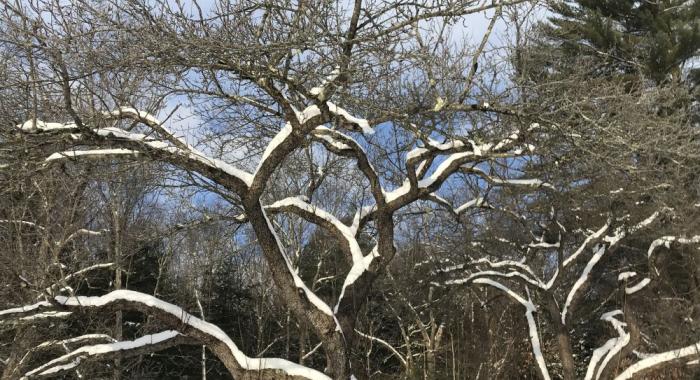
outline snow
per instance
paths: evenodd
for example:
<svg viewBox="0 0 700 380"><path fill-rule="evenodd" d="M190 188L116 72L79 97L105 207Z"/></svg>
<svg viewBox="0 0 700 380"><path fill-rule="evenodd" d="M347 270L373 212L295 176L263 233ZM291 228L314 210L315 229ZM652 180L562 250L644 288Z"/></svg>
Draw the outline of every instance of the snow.
<svg viewBox="0 0 700 380"><path fill-rule="evenodd" d="M32 321L50 318L62 318L70 316L73 313L71 312L46 311L41 313L31 315L19 318L19 320L26 322L27 321Z"/></svg>
<svg viewBox="0 0 700 380"><path fill-rule="evenodd" d="M663 246L668 249L670 249L671 243L676 242L680 244L700 244L700 235L696 235L691 238L678 237L674 236L664 236L660 238L654 240L650 245L648 252L648 257L650 257L659 246Z"/></svg>
<svg viewBox="0 0 700 380"><path fill-rule="evenodd" d="M480 278L486 276L490 276L508 278L518 277L533 285L537 287L544 288L544 284L521 273L522 272L513 271L505 273L496 271L480 271L471 275L466 278L445 281L445 285L457 285L464 284L468 283L472 281L477 282L473 279Z"/></svg>
<svg viewBox="0 0 700 380"><path fill-rule="evenodd" d="M319 86L314 87L310 90L310 94L317 97L320 101L325 99L325 91L329 84L336 80L340 73L340 67L336 67L321 83Z"/></svg>
<svg viewBox="0 0 700 380"><path fill-rule="evenodd" d="M157 344L177 337L180 333L173 330L168 330L155 334L144 336L132 341L125 341L103 344L84 346L48 362L37 368L26 373L25 376L31 376L35 375L44 376L57 373L64 370L73 368L80 364L81 358L115 352L135 349L149 345ZM71 361L66 364L59 364L67 360Z"/></svg>
<svg viewBox="0 0 700 380"><path fill-rule="evenodd" d="M358 260L353 259L353 264L345 279L339 298L334 310L337 313L341 302L344 296L346 288L350 286L367 270L368 270L371 263L375 257L379 257L378 246L375 245L373 249L370 253Z"/></svg>
<svg viewBox="0 0 700 380"><path fill-rule="evenodd" d="M631 287L626 287L625 289L625 293L629 295L629 294L633 294L641 290L649 284L651 280L649 278L645 278L637 284Z"/></svg>
<svg viewBox="0 0 700 380"><path fill-rule="evenodd" d="M102 296L96 297L70 297L58 296L54 299L60 304L78 307L102 307L118 301L125 301L139 303L172 315L179 318L181 322L203 333L211 336L225 344L230 350L238 363L244 368L252 370L273 369L279 369L293 376L304 376L313 380L329 380L330 378L318 371L279 358L251 358L246 356L235 344L225 332L218 327L195 316L188 313L180 307L166 302L150 295L129 290L117 290Z"/></svg>
<svg viewBox="0 0 700 380"><path fill-rule="evenodd" d="M608 364L618 352L629 343L631 336L624 329L626 323L619 321L613 317L624 314L621 310L615 310L601 315L601 319L612 324L614 329L618 332L619 337L614 339L613 343L608 348L608 350L603 360L600 365L595 378L599 379Z"/></svg>
<svg viewBox="0 0 700 380"><path fill-rule="evenodd" d="M406 160L409 161L413 160L419 157L430 150L420 147L412 149L408 152L406 156Z"/></svg>
<svg viewBox="0 0 700 380"><path fill-rule="evenodd" d="M140 154L140 152L134 150L126 149L106 149L84 150L74 150L70 151L58 152L52 154L44 160L47 162L69 158L74 158L84 156L96 156L119 155L131 155L136 156Z"/></svg>
<svg viewBox="0 0 700 380"><path fill-rule="evenodd" d="M332 146L337 149L342 150L351 150L351 147L344 143L337 141L330 136L328 135L319 134L317 137L327 142Z"/></svg>
<svg viewBox="0 0 700 380"><path fill-rule="evenodd" d="M610 225L610 220L604 226L594 233L588 236L574 254L573 254L564 260L563 266L566 267L580 255L590 243L598 239L609 229Z"/></svg>
<svg viewBox="0 0 700 380"><path fill-rule="evenodd" d="M150 125L157 125L162 127L160 122L151 114L145 111L139 111L134 108L130 107L122 106L117 109L110 112L103 112L103 115L109 117L116 117L127 116L136 118L140 119L144 121Z"/></svg>
<svg viewBox="0 0 700 380"><path fill-rule="evenodd" d="M553 243L541 242L537 242L539 243L532 243L528 244L528 248L557 248L561 247L559 242Z"/></svg>
<svg viewBox="0 0 700 380"><path fill-rule="evenodd" d="M353 230L348 226L343 223L334 216L323 209L309 203L299 195L295 197L290 197L277 201L265 208L269 208L294 207L315 215L320 218L325 220L333 225L336 229L345 239L349 246L353 262L362 261L363 257L360 246L355 238Z"/></svg>
<svg viewBox="0 0 700 380"><path fill-rule="evenodd" d="M176 147L163 140L153 139L143 134L129 132L118 128L111 127L92 129L93 133L99 136L123 139L142 144L153 149L184 156L214 168L219 169L240 180L248 186L252 183L252 175L229 164L220 160L209 157L168 132L155 118L146 113L140 112L127 107L117 111L110 112L105 115L134 112L153 126L157 125L161 132L168 134L177 141L181 143L184 148ZM46 161L58 160L65 157L92 156L123 154L137 154L137 151L130 151L126 149L99 149L87 151L69 151L61 153L55 153L49 156ZM28 132L57 130L76 129L75 124L48 123L37 121L37 129L33 128L32 120L16 127Z"/></svg>
<svg viewBox="0 0 700 380"><path fill-rule="evenodd" d="M624 281L629 279L632 277L636 276L637 274L636 272L632 272L628 271L629 272L623 272L618 275L618 281Z"/></svg>
<svg viewBox="0 0 700 380"><path fill-rule="evenodd" d="M585 283L588 279L590 273L593 268L602 257L606 251L606 247L600 244L589 261L578 279L572 287L568 295L564 306L562 310L561 316L562 320L562 324L566 324L566 316L568 308L569 308L574 297L578 291Z"/></svg>
<svg viewBox="0 0 700 380"><path fill-rule="evenodd" d="M295 110L298 123L303 125L310 120L315 117L321 115L321 111L317 105L312 105L307 107L301 112Z"/></svg>
<svg viewBox="0 0 700 380"><path fill-rule="evenodd" d="M616 344L619 338L611 338L602 345L594 350L591 357L584 380L593 380L596 373L601 372L595 370L598 368L598 364L605 354L606 355Z"/></svg>
<svg viewBox="0 0 700 380"><path fill-rule="evenodd" d="M443 151L454 149L458 149L463 147L466 145L460 140L449 140L443 143L440 143L432 139L428 139L428 145L438 150ZM473 141L469 140L472 147L476 145Z"/></svg>
<svg viewBox="0 0 700 380"><path fill-rule="evenodd" d="M496 184L505 184L521 186L538 187L536 188L543 187L551 189L556 189L553 185L538 179L502 179L495 177L491 177L491 181Z"/></svg>
<svg viewBox="0 0 700 380"><path fill-rule="evenodd" d="M473 207L477 207L488 206L487 202L485 202L485 198L481 197L478 197L465 203L453 210L456 214L460 214L468 209Z"/></svg>
<svg viewBox="0 0 700 380"><path fill-rule="evenodd" d="M78 337L66 339L58 341L54 340L44 342L38 345L37 348L47 347L49 346L76 343L88 340L104 340L113 342L117 342L110 336L105 334L86 334Z"/></svg>
<svg viewBox="0 0 700 380"><path fill-rule="evenodd" d="M30 119L22 124L15 126L19 129L25 132L45 131L68 130L77 129L77 125L74 123L64 123L48 122L48 123L38 119L37 118L35 126L34 121Z"/></svg>
<svg viewBox="0 0 700 380"><path fill-rule="evenodd" d="M700 353L700 342L681 348L651 355L648 357L639 361L628 368L615 378L615 380L626 380L633 379L636 374L645 370L659 365L669 361L677 360L690 359L694 360Z"/></svg>
<svg viewBox="0 0 700 380"><path fill-rule="evenodd" d="M358 118L350 114L349 112L342 108L329 101L326 103L331 113L342 117L348 122L356 125L360 128L363 133L372 135L374 132L373 128L370 127L369 123L366 119Z"/></svg>
<svg viewBox="0 0 700 380"><path fill-rule="evenodd" d="M376 211L377 207L376 205L367 205L369 206L360 207L357 211L353 219L353 222L351 228L354 234L356 234L359 228L361 220L373 212Z"/></svg>
<svg viewBox="0 0 700 380"><path fill-rule="evenodd" d="M45 230L45 228L33 222L21 220L16 220L0 219L0 223L8 223L24 225L39 229L40 230Z"/></svg>
<svg viewBox="0 0 700 380"><path fill-rule="evenodd" d="M270 142L267 146L261 158L255 173L260 170L266 160L273 151L290 136L293 130L291 123L287 122L284 126L275 136Z"/></svg>
<svg viewBox="0 0 700 380"><path fill-rule="evenodd" d="M307 287L294 268L288 258L276 232L272 224L263 208L262 204L259 204L261 208L269 229L275 238L279 251L283 258L289 271L293 278L296 287L303 291L308 301L312 303L316 308L325 314L332 316L335 320L335 315L329 306ZM340 329L339 324L337 329Z"/></svg>
<svg viewBox="0 0 700 380"><path fill-rule="evenodd" d="M0 317L5 316L9 316L13 314L25 313L33 311L43 307L49 307L51 306L50 302L42 301L37 303L30 305L14 308L2 310L0 312Z"/></svg>
<svg viewBox="0 0 700 380"><path fill-rule="evenodd" d="M536 309L531 300L525 300L525 299L502 284L489 279L481 278L474 280L474 283L489 285L501 290L525 307L526 311L526 318L528 323L529 335L531 342L533 354L540 370L542 378L545 380L550 380L551 378L547 369L545 360L541 348L541 344L539 340L537 325L534 315Z"/></svg>

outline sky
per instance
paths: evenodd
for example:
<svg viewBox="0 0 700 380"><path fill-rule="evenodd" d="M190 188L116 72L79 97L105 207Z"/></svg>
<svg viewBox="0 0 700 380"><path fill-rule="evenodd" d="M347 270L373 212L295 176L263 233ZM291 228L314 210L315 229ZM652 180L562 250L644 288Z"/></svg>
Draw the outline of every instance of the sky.
<svg viewBox="0 0 700 380"><path fill-rule="evenodd" d="M188 106L188 100L182 97L171 97L166 105L158 115L162 119L172 112L175 107L180 106L166 124L175 133L183 137L191 144L196 146L208 154L218 155L210 149L200 145L203 122L192 108ZM465 39L475 46L480 43L496 10L494 10L467 15L454 25L454 29L451 37L455 43L463 43ZM490 37L486 50L496 47L503 47L513 38L506 20L502 17L496 22L493 32ZM244 147L233 152L229 152L227 157L219 157L235 165L240 160L250 161L247 157L254 156L257 152L251 152ZM215 0L200 0L199 5L205 13L213 11ZM197 14L192 2L184 1L185 10ZM174 0L170 0L174 5ZM356 115L361 117L364 115Z"/></svg>

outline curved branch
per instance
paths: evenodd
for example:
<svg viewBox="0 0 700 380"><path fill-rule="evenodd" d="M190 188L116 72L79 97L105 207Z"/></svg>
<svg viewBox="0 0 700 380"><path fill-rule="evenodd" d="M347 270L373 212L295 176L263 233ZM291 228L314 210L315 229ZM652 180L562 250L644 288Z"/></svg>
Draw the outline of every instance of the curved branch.
<svg viewBox="0 0 700 380"><path fill-rule="evenodd" d="M543 380L550 380L551 378L547 369L546 362L541 349L541 344L539 338L537 324L534 317L534 313L536 312L536 308L530 299L526 300L521 296L502 284L492 280L480 278L473 281L473 283L487 285L498 289L502 291L526 308L526 318L528 323L529 335L534 357L538 365L540 371L540 375Z"/></svg>
<svg viewBox="0 0 700 380"><path fill-rule="evenodd" d="M195 339L207 345L222 362L235 378L242 377L249 371L256 371L256 376L273 379L302 378L310 379L329 380L330 378L318 371L279 358L250 358L242 352L225 332L218 327L188 313L178 306L168 303L150 295L129 290L117 290L102 296L96 297L72 297L56 296L53 300L55 305L45 301L23 307L0 311L0 318L21 315L46 309L101 309L134 310L149 314L171 328L176 329L178 333Z"/></svg>
<svg viewBox="0 0 700 380"><path fill-rule="evenodd" d="M52 360L26 373L23 378L28 379L58 376L67 371L71 371L86 362L97 360L104 360L117 357L141 355L147 353L155 352L178 345L189 344L194 344L193 340L173 330L169 330L154 334L144 336L133 341L124 341L86 346L79 348Z"/></svg>
<svg viewBox="0 0 700 380"><path fill-rule="evenodd" d="M685 347L664 352L650 355L629 367L614 379L617 380L629 380L648 372L671 366L684 364L690 361L700 359L700 342Z"/></svg>

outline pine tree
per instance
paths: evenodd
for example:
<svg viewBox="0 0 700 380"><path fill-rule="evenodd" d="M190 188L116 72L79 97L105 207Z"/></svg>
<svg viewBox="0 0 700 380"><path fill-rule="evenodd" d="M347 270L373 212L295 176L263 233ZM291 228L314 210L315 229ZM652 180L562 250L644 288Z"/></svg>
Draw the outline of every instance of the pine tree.
<svg viewBox="0 0 700 380"><path fill-rule="evenodd" d="M641 75L646 79L651 79L657 84L669 81L680 82L686 80L697 84L700 77L700 69L684 69L687 63L700 55L700 1L694 0L569 0L552 5L553 15L542 29L546 40L550 43L558 44L565 56L579 59L583 57L596 63L593 74L610 76L629 75Z"/></svg>

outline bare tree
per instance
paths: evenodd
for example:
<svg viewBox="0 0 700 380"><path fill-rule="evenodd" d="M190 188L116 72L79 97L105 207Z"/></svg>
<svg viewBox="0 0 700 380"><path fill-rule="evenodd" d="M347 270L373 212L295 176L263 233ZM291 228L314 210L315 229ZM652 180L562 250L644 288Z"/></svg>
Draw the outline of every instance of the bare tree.
<svg viewBox="0 0 700 380"><path fill-rule="evenodd" d="M3 110L23 102L22 112L3 112L3 145L22 154L17 158L0 156L0 171L86 169L81 177L105 184L105 161L126 169L139 162L155 166L167 176L156 184L186 199L189 190L210 205L195 212L171 212L170 231L220 221L236 226L232 234L236 244L213 244L229 258L240 241L265 261L265 271L256 280L274 283L274 292L261 284L259 310L269 310L269 296L289 314L278 313L278 326L287 330L286 358L263 357L277 341L257 342L256 352L246 352L221 327L205 320L198 292L205 275L193 277L184 259L177 268L191 287L191 300L178 306L159 296L122 288L120 246L134 236L122 233L125 212L105 198L103 212L111 217L105 232L111 239L112 262L100 262L60 276L41 288L41 298L17 300L0 312L0 322L18 325L61 317L79 319L85 314L118 316L115 337L86 335L56 340L74 348L52 359L38 358L25 368L12 364L11 378L49 377L80 369L86 363L143 355L182 345L206 346L234 378L370 378L372 369L368 358L375 345L389 352L408 372L417 357L424 362L424 377L433 376L448 329L432 306L445 285L474 284L493 289L476 295L504 294L522 308L534 365L542 379L552 377L547 357L550 337L567 380L585 367L587 379L616 375L621 379L668 364L692 362L698 358L697 344L646 356L623 370L618 364L638 347L638 323L627 305L598 314L617 334L592 352L586 366L576 362L570 330L594 277L612 274L602 264L630 246L643 246L650 257L662 246L697 244L698 237L687 229L660 229L669 219L694 220L666 195L647 199L643 193L660 187L668 177L644 177L654 158L671 164L698 144L668 139L661 146L678 149L669 154L633 142L628 136L656 136L651 127L655 121L677 134L676 116L647 111L637 129L626 118L642 109L619 91L595 97L582 96L574 77L568 85L535 87L511 82L511 70L525 76L527 55L520 55L513 66L491 44L496 23L505 14L518 21L517 5L526 1L329 2L244 0L210 5L164 1L116 0L102 2L35 0L4 4L0 18L3 55L16 55L5 72L23 74L6 86L22 95L3 103ZM404 317L391 308L400 303L410 311L410 327L399 324L403 342L398 345L359 324L369 298L405 240L398 231L417 233L421 225L437 225L424 215L459 222L458 243L412 246L424 250L435 276L425 286L427 306L415 307L403 288L394 282L394 299L376 303L396 319ZM88 296L61 286L107 264L116 271L114 291ZM604 167L598 161L621 164L631 177L627 203L617 205L611 176L584 177ZM119 316L128 311L147 315L154 329L132 339L119 333ZM465 16L482 13L490 20L474 44L457 39ZM624 269L615 294L634 295L648 285L652 276ZM180 258L198 250L196 239L180 247L171 239L169 249L185 251ZM550 322L544 334L537 317L544 310ZM292 348L290 328L299 328L298 348ZM626 104L624 113L604 113L615 104ZM570 206L592 208L589 214L567 211ZM86 228L79 233L88 236L101 233ZM601 188L588 192L587 180ZM432 236L448 237L447 227ZM310 360L322 351L324 361ZM262 271L253 265L246 275ZM695 195L683 193L686 202Z"/></svg>

